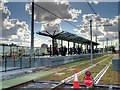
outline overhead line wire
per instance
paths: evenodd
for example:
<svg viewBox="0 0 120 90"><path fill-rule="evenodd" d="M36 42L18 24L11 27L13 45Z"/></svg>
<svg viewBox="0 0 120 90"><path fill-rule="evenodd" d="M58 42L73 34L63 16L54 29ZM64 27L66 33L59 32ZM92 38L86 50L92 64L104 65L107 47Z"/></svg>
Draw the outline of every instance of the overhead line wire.
<svg viewBox="0 0 120 90"><path fill-rule="evenodd" d="M98 15L95 11L91 5L88 1L89 0L86 0L86 1L90 8L96 16L97 15Z"/></svg>
<svg viewBox="0 0 120 90"><path fill-rule="evenodd" d="M77 28L79 28L79 27L70 22L65 20L61 17L55 14L41 6L35 3L34 4L40 8L41 8L46 11L59 18L63 20L73 26Z"/></svg>

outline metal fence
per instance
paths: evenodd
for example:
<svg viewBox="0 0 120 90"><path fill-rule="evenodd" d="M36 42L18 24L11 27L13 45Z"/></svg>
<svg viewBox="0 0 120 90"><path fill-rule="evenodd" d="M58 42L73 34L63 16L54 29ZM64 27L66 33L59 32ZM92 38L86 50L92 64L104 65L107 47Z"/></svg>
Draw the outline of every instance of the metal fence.
<svg viewBox="0 0 120 90"><path fill-rule="evenodd" d="M23 46L19 46L12 44L9 45L5 44L0 44L0 72L4 72L12 70L27 68L36 67L36 65L37 61L35 60L41 59L41 56L46 57L46 56L48 57L52 56L52 52L51 49L52 47L45 48L35 47L34 48L34 52L31 53L31 51L30 47ZM77 55L81 55L78 53L74 53L73 56L74 54ZM60 52L59 55L56 56L62 56ZM73 54L66 54L71 56Z"/></svg>
<svg viewBox="0 0 120 90"><path fill-rule="evenodd" d="M12 70L20 69L25 68L30 68L35 66L35 57L38 57L43 55L43 49L39 48L41 47L36 47L35 46L34 51L35 52L31 53L30 48L31 47L19 46L13 44L9 45L5 44L0 44L0 67L1 65L0 71L4 72ZM47 54L48 54L47 50L46 53Z"/></svg>

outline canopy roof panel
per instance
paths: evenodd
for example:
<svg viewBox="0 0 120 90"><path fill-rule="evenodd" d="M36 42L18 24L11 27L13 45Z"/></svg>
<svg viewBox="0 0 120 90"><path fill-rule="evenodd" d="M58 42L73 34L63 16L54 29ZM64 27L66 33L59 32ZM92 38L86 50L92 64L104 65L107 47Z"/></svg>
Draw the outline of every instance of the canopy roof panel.
<svg viewBox="0 0 120 90"><path fill-rule="evenodd" d="M62 31L61 33L54 35L55 36L45 33L41 32L37 32L37 34L41 35L46 36L60 40L63 40L71 42L83 44L88 44L89 46L91 41L82 37L75 34L69 33L71 32ZM98 43L94 42L91 43L94 45L100 45Z"/></svg>

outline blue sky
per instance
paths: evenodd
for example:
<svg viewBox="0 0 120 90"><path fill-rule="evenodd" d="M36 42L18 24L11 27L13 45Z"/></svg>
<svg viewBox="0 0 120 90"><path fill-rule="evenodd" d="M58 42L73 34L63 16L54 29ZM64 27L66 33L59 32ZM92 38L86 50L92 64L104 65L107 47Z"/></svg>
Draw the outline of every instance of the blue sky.
<svg viewBox="0 0 120 90"><path fill-rule="evenodd" d="M112 2L101 2L98 4L91 3L92 6L96 12L96 13L100 15L100 17L109 18L113 18L113 17L118 15L118 8L117 4L119 3L115 2L114 3ZM26 3L24 2L10 2L6 4L8 7L11 13L10 18L15 18L21 20L19 21L23 21L28 22L26 23L30 25L30 20L31 18L27 11L25 11L25 7ZM82 15L87 14L93 13L91 9L89 7L87 3L83 2L70 2L71 8L81 9L82 11L82 12L78 18L78 20L77 18L78 22L74 22L74 24L79 25L80 25L82 19ZM70 25L63 21L61 24L62 28L66 30L67 29L71 30L76 27L74 27ZM40 28L40 25L36 25L36 27L39 27L36 29ZM35 30L38 31L40 30ZM67 26L69 25L69 27Z"/></svg>
<svg viewBox="0 0 120 90"><path fill-rule="evenodd" d="M26 3L24 2L8 2L10 3L6 3L6 7L7 6L11 13L10 17L11 19L13 18L21 20L19 21L25 21L29 26L29 30L31 26L30 18L31 20L31 16L27 13L29 12L25 11L25 7ZM109 19L113 18L118 15L118 3L116 2L100 2L97 4L91 3L92 6L96 12L96 13L100 15L100 17L107 18L111 18ZM80 25L82 20L82 15L87 14L93 14L92 10L90 8L87 3L83 2L70 2L71 8L74 8L82 10L82 12L78 18L77 17L78 22L71 22L76 25ZM75 29L75 27L70 25L71 24L65 23L67 22L62 21L61 26L64 31L68 31L74 33L76 32L72 29ZM40 31L41 26L40 22L39 24L35 24L35 33L39 31ZM44 39L44 37L38 36L42 39Z"/></svg>

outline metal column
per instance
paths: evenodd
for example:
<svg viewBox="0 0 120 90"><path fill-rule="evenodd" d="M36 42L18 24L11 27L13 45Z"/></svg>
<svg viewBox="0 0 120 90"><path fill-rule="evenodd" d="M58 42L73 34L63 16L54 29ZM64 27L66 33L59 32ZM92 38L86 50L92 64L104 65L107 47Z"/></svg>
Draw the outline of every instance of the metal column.
<svg viewBox="0 0 120 90"><path fill-rule="evenodd" d="M103 55L104 53L104 40L103 42Z"/></svg>
<svg viewBox="0 0 120 90"><path fill-rule="evenodd" d="M86 47L86 53L88 53L88 44Z"/></svg>
<svg viewBox="0 0 120 90"><path fill-rule="evenodd" d="M80 49L79 51L80 47L79 49L79 44L78 42L78 54L80 54Z"/></svg>
<svg viewBox="0 0 120 90"><path fill-rule="evenodd" d="M74 55L75 53L75 43L73 41L73 45Z"/></svg>
<svg viewBox="0 0 120 90"><path fill-rule="evenodd" d="M61 40L61 47L63 53L63 40Z"/></svg>
<svg viewBox="0 0 120 90"><path fill-rule="evenodd" d="M106 51L108 55L108 39L107 37L106 44Z"/></svg>
<svg viewBox="0 0 120 90"><path fill-rule="evenodd" d="M3 48L3 55L2 60L4 60L5 52L5 46L6 45L2 44Z"/></svg>
<svg viewBox="0 0 120 90"><path fill-rule="evenodd" d="M90 59L91 64L93 64L93 60L91 59L93 59L92 48L92 20L90 20L90 31L91 43L91 47L90 45L91 49L91 54L90 52L91 61Z"/></svg>
<svg viewBox="0 0 120 90"><path fill-rule="evenodd" d="M69 40L68 42L68 56L69 54Z"/></svg>
<svg viewBox="0 0 120 90"><path fill-rule="evenodd" d="M61 48L63 45L63 40L61 40Z"/></svg>
<svg viewBox="0 0 120 90"><path fill-rule="evenodd" d="M51 48L51 44L50 47L50 58L52 54L51 52L52 52Z"/></svg>
<svg viewBox="0 0 120 90"><path fill-rule="evenodd" d="M32 17L31 20L32 18L31 25L31 55L34 51L34 0L32 2Z"/></svg>
<svg viewBox="0 0 120 90"><path fill-rule="evenodd" d="M120 31L118 32L119 36L119 60L120 58ZM120 28L119 27L119 29L120 29Z"/></svg>
<svg viewBox="0 0 120 90"><path fill-rule="evenodd" d="M96 44L97 42L97 35L95 36L96 38ZM97 44L96 46L96 51L97 49Z"/></svg>
<svg viewBox="0 0 120 90"><path fill-rule="evenodd" d="M119 56L118 54L120 60L120 21L118 21L118 34L119 46ZM120 0L118 3L118 15L120 15Z"/></svg>
<svg viewBox="0 0 120 90"><path fill-rule="evenodd" d="M53 57L55 55L54 50L54 41L55 41L53 37L52 39L52 43L53 49L52 47L53 53Z"/></svg>

